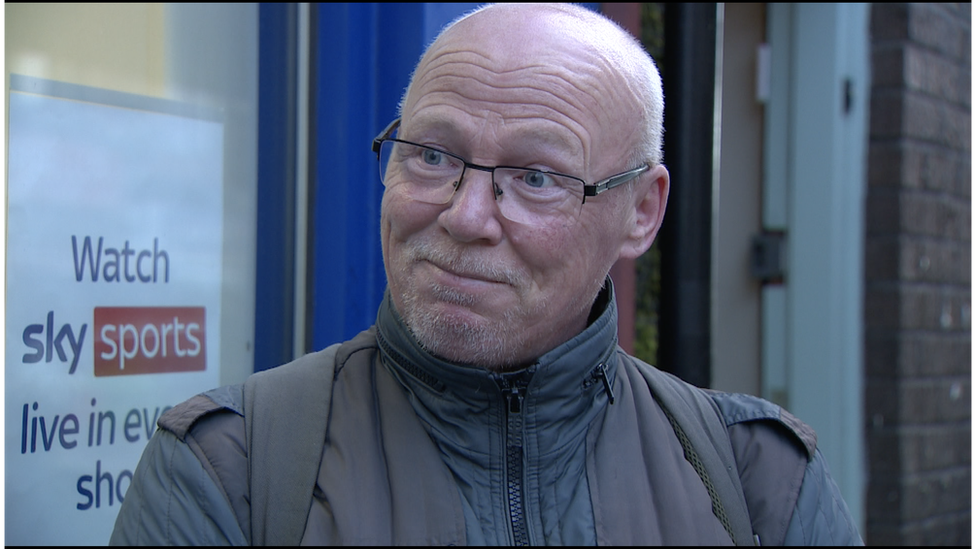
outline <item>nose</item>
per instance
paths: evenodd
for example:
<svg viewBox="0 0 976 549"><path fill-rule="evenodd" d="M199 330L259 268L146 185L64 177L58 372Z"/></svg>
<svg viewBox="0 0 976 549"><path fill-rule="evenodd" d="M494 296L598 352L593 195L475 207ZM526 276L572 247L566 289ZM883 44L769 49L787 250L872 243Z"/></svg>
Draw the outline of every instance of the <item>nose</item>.
<svg viewBox="0 0 976 549"><path fill-rule="evenodd" d="M453 196L447 207L439 216L439 222L457 241L470 242L482 241L493 244L500 242L502 235L501 215L496 200L496 193L490 170L469 166L464 171Z"/></svg>
<svg viewBox="0 0 976 549"><path fill-rule="evenodd" d="M496 201L498 196L502 195L501 189L494 184L494 172L495 168L492 168L475 164L466 163L460 179L455 183L455 191L462 184L465 176L473 170L485 172L490 175L490 182Z"/></svg>

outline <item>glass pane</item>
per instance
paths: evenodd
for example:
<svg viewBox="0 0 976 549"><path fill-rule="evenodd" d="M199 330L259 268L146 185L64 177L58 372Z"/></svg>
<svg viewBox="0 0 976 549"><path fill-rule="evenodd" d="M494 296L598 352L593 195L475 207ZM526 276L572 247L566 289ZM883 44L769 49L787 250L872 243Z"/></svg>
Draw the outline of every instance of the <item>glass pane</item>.
<svg viewBox="0 0 976 549"><path fill-rule="evenodd" d="M162 411L202 390L241 380L253 370L255 227L256 208L258 4L8 4L5 9L7 136L5 427L5 541L9 544L50 545L106 544L136 463Z"/></svg>

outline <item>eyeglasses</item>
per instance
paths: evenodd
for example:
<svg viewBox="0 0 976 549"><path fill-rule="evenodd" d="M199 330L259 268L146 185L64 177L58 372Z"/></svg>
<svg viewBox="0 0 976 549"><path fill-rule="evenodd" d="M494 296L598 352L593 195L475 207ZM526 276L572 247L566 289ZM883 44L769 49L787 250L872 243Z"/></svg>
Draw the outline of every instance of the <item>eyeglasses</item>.
<svg viewBox="0 0 976 549"><path fill-rule="evenodd" d="M396 188L413 200L436 205L447 204L460 186L468 168L491 173L494 197L502 215L509 220L530 225L547 225L563 220L575 219L586 199L618 186L637 177L650 168L647 164L588 185L581 178L559 173L522 167L502 166L489 167L473 164L456 154L392 137L401 123L398 117L373 140L372 151L378 155L380 180L389 189Z"/></svg>

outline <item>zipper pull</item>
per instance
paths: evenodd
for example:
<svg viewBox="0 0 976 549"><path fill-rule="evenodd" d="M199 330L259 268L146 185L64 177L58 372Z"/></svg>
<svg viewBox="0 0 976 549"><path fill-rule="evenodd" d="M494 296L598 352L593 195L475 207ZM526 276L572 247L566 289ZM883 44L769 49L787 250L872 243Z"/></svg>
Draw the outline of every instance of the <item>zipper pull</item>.
<svg viewBox="0 0 976 549"><path fill-rule="evenodd" d="M609 378L607 372L607 368L605 363L600 363L597 367L594 375L600 378L603 384L609 400L609 404L614 404L615 398Z"/></svg>
<svg viewBox="0 0 976 549"><path fill-rule="evenodd" d="M509 408L509 412L515 414L520 413L523 399L523 396L520 392L518 385L513 385L506 390L506 396L508 400Z"/></svg>
<svg viewBox="0 0 976 549"><path fill-rule="evenodd" d="M507 401L509 413L517 414L521 412L523 402L526 395L526 390L533 375L528 372L520 372L516 374L503 374L495 379Z"/></svg>

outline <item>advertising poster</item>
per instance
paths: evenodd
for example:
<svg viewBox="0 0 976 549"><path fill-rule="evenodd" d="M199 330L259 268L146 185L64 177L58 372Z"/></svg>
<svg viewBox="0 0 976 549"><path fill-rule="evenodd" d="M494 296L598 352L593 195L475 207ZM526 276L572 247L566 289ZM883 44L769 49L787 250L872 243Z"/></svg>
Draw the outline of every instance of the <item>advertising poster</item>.
<svg viewBox="0 0 976 549"><path fill-rule="evenodd" d="M218 385L223 207L223 125L217 115L199 113L164 100L12 75L9 98L5 380L5 544L10 545L107 545L117 512L140 456L160 414L183 399Z"/></svg>

